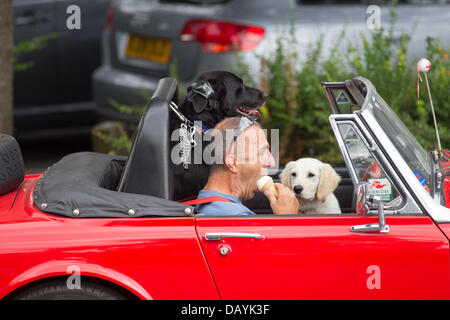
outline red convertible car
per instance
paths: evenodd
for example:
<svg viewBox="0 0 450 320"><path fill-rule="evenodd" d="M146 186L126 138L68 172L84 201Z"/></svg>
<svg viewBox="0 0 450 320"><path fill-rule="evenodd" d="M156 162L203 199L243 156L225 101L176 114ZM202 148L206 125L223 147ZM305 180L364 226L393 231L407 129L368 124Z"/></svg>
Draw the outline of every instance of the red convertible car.
<svg viewBox="0 0 450 320"><path fill-rule="evenodd" d="M342 213L328 214L273 215L265 197L260 194L246 204L257 214L253 216L208 217L196 213L193 207L171 200L173 182L169 170L169 103L176 100L176 80L169 78L162 79L140 123L129 158L88 152L67 155L42 174L24 176L22 156L15 140L7 135L0 136L0 274L0 297L6 299L450 299L450 154L446 151L427 152L423 149L367 79L359 77L343 82L326 82L323 86L333 112L329 119L346 164L346 169L341 169L342 181L335 193L341 205Z"/></svg>

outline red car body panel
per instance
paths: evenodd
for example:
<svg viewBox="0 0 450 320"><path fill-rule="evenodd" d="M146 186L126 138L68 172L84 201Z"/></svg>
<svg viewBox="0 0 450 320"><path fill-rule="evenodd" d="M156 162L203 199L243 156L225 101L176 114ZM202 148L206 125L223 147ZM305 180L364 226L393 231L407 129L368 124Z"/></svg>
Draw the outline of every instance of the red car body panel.
<svg viewBox="0 0 450 320"><path fill-rule="evenodd" d="M450 299L450 285L449 244L447 239L428 216L386 216L386 222L390 228L389 234L350 233L350 226L378 222L378 216L370 217L317 216L251 217L197 218L197 231L218 289L223 299ZM221 240L205 240L205 234L218 232L249 233L262 235L263 239L237 238L225 238ZM225 257L218 252L221 246L227 246L230 251Z"/></svg>
<svg viewBox="0 0 450 320"><path fill-rule="evenodd" d="M40 279L56 276L69 276L73 274L73 269L79 270L81 276L90 276L108 280L121 286L142 299L218 299L219 297L196 236L193 217L172 218L102 219L83 219L69 218L43 213L34 206L31 192L38 179L37 176L27 177L19 192L12 192L0 198L0 297L4 297L15 290L27 284ZM9 209L15 196L14 205Z"/></svg>
<svg viewBox="0 0 450 320"><path fill-rule="evenodd" d="M19 190L0 196L0 297L4 297L18 289L37 280L58 276L71 276L75 266L82 276L96 277L115 283L142 299L450 299L450 268L449 245L450 225L437 225L427 216L386 216L386 223L391 227L388 234L351 233L350 226L377 222L378 216L344 216L340 215L231 217L133 218L76 219L43 213L33 205L32 191L40 175L28 176ZM205 234L214 232L253 233L262 234L262 239L228 238L221 240L205 240ZM226 256L219 253L222 246L226 246L231 250Z"/></svg>

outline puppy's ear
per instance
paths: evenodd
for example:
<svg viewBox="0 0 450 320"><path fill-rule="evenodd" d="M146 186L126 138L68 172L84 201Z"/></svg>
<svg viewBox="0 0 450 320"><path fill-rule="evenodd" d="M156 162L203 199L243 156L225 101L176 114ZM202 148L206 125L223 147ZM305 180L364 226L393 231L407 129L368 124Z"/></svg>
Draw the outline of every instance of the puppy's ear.
<svg viewBox="0 0 450 320"><path fill-rule="evenodd" d="M336 189L341 179L341 178L329 164L323 164L320 170L320 175L318 187L316 193L316 199L322 200Z"/></svg>
<svg viewBox="0 0 450 320"><path fill-rule="evenodd" d="M201 113L206 107L207 103L207 99L199 94L194 94L191 99L194 109L196 113Z"/></svg>
<svg viewBox="0 0 450 320"><path fill-rule="evenodd" d="M296 161L291 161L287 163L284 169L280 175L280 179L281 183L282 184L289 188L291 188L291 181L290 177L291 173L290 171L295 162Z"/></svg>

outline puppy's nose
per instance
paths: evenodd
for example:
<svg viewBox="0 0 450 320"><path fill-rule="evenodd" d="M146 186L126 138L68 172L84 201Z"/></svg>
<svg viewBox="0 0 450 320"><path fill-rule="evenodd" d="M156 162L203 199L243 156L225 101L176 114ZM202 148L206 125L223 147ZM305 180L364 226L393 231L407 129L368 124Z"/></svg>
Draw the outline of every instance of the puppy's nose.
<svg viewBox="0 0 450 320"><path fill-rule="evenodd" d="M293 189L296 194L300 194L303 190L303 187L298 185L296 187L295 185Z"/></svg>
<svg viewBox="0 0 450 320"><path fill-rule="evenodd" d="M267 94L264 92L262 92L262 95L261 93L263 100L266 100L268 98L268 94Z"/></svg>

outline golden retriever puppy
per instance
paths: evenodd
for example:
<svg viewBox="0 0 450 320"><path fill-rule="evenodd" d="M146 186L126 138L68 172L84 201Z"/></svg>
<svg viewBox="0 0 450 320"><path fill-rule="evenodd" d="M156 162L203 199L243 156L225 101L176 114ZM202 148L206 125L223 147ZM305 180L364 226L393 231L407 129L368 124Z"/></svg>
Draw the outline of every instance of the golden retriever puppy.
<svg viewBox="0 0 450 320"><path fill-rule="evenodd" d="M313 158L302 158L295 161L290 161L280 175L280 179L282 184L290 188L296 195L299 201L300 207L299 209L301 213L342 213L337 199L333 193L337 187L341 179L340 177L330 165Z"/></svg>

